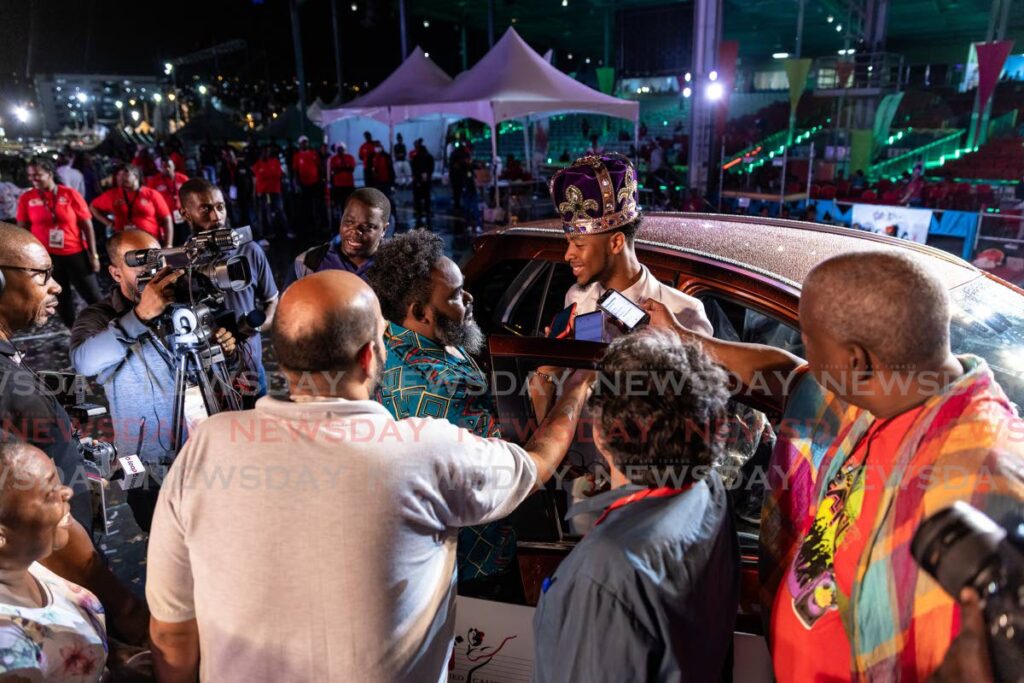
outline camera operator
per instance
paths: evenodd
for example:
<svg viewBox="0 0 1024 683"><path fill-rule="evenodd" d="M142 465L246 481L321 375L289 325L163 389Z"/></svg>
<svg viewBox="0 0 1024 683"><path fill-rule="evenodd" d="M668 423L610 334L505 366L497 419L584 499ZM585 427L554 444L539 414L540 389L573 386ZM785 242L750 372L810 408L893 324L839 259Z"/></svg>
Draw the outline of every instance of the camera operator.
<svg viewBox="0 0 1024 683"><path fill-rule="evenodd" d="M83 458L73 426L66 412L36 374L21 362L21 356L11 340L14 333L44 323L55 314L60 286L52 277L52 263L45 247L28 232L11 225L0 223L0 431L27 441L41 450L54 462L63 482L72 489L70 508L73 521L69 528L70 542L43 562L51 571L94 592L104 604L110 629L124 642L134 643L144 636L148 613L143 604L115 577L93 545L87 530L92 528L92 509L84 475Z"/></svg>
<svg viewBox="0 0 1024 683"><path fill-rule="evenodd" d="M269 330L278 301L278 291L268 260L260 247L251 241L237 248L232 254L244 257L248 261L253 278L252 284L240 291L224 292L225 307L237 317L246 315L259 305L266 315L266 320L258 331ZM183 185L179 193L183 215L190 227L193 235L226 226L227 210L223 194L217 186L202 178L194 178ZM262 346L261 337L258 333L252 335L239 346L241 364L240 373L254 389L246 395L248 407L258 398L266 393L267 382L262 360Z"/></svg>
<svg viewBox="0 0 1024 683"><path fill-rule="evenodd" d="M174 297L174 284L184 271L166 269L159 271L140 292L138 278L145 268L125 265L125 253L141 249L157 249L161 246L154 237L140 230L127 230L115 234L108 243L109 272L116 285L108 298L85 309L73 326L70 345L71 360L77 372L96 379L104 388L114 426L114 442L120 456L137 454L149 469L168 465L176 454L172 450L171 418L174 398L175 357L163 342L158 320ZM129 488L127 499L140 527L148 531L159 487ZM229 356L235 352L235 339L222 327L215 332L216 341ZM141 430L142 436L141 448L137 450Z"/></svg>

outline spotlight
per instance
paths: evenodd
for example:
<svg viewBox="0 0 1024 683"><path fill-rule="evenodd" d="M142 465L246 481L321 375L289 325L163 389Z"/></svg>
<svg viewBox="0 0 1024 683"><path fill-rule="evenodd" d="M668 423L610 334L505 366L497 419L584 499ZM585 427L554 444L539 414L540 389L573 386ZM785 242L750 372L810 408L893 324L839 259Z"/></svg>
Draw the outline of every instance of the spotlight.
<svg viewBox="0 0 1024 683"><path fill-rule="evenodd" d="M573 54L569 52L567 56L569 60L572 60L573 58Z"/></svg>
<svg viewBox="0 0 1024 683"><path fill-rule="evenodd" d="M79 92L75 96L78 101L78 102L83 103L87 102L88 98L88 97L85 93Z"/></svg>
<svg viewBox="0 0 1024 683"><path fill-rule="evenodd" d="M429 20L424 20L423 22L423 26L424 28L428 28L430 27L430 23Z"/></svg>
<svg viewBox="0 0 1024 683"><path fill-rule="evenodd" d="M717 71L713 70L709 73L709 80L713 82L718 80L718 75Z"/></svg>
<svg viewBox="0 0 1024 683"><path fill-rule="evenodd" d="M684 76L684 81L687 82L691 82L692 78L692 74L690 72L686 72Z"/></svg>
<svg viewBox="0 0 1024 683"><path fill-rule="evenodd" d="M123 101L119 100L115 101L115 106L118 110L122 109L124 105Z"/></svg>
<svg viewBox="0 0 1024 683"><path fill-rule="evenodd" d="M568 0L562 0L561 5L563 7L567 7L568 5Z"/></svg>
<svg viewBox="0 0 1024 683"><path fill-rule="evenodd" d="M139 120L140 116L139 112L136 110L132 110L130 114L132 119L132 120L137 122Z"/></svg>
<svg viewBox="0 0 1024 683"><path fill-rule="evenodd" d="M201 95L206 95L208 90L206 86L201 84L200 86L199 84L198 90Z"/></svg>
<svg viewBox="0 0 1024 683"><path fill-rule="evenodd" d="M165 76L166 75L170 75L173 71L174 68L172 64L168 62L167 62L163 64Z"/></svg>
<svg viewBox="0 0 1024 683"><path fill-rule="evenodd" d="M720 101L724 95L724 89L721 83L713 82L706 87L706 96L709 101Z"/></svg>
<svg viewBox="0 0 1024 683"><path fill-rule="evenodd" d="M841 33L842 31L842 26L841 24L837 24L836 27L836 31Z"/></svg>
<svg viewBox="0 0 1024 683"><path fill-rule="evenodd" d="M16 119L21 123L25 123L30 119L30 114L27 108L19 105L20 106L16 106L11 110Z"/></svg>
<svg viewBox="0 0 1024 683"><path fill-rule="evenodd" d="M358 8L358 7L357 3L352 3L351 6L351 11L356 12Z"/></svg>
<svg viewBox="0 0 1024 683"><path fill-rule="evenodd" d="M167 95L167 99L173 103L176 99L176 95L174 93L170 93Z"/></svg>
<svg viewBox="0 0 1024 683"><path fill-rule="evenodd" d="M830 24L834 22L834 17L830 15L827 18L827 22Z"/></svg>
<svg viewBox="0 0 1024 683"><path fill-rule="evenodd" d="M685 98L689 98L692 94L692 89L688 86L683 89L682 93Z"/></svg>
<svg viewBox="0 0 1024 683"><path fill-rule="evenodd" d="M430 57L430 53L429 52L425 52L424 54L425 58L429 58Z"/></svg>
<svg viewBox="0 0 1024 683"><path fill-rule="evenodd" d="M157 103L161 102L163 98L161 94L159 93L154 93L152 96L153 101Z"/></svg>
<svg viewBox="0 0 1024 683"><path fill-rule="evenodd" d="M789 53L787 52L777 52L772 54L773 59L785 59L789 57Z"/></svg>
<svg viewBox="0 0 1024 683"><path fill-rule="evenodd" d="M592 63L591 62L591 60L589 57L585 59L585 63L588 64Z"/></svg>

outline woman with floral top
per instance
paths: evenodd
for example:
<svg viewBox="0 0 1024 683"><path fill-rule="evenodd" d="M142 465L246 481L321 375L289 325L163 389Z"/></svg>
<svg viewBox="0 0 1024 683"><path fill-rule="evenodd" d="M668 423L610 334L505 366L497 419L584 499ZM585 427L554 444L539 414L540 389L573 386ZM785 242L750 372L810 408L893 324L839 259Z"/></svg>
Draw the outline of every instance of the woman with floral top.
<svg viewBox="0 0 1024 683"><path fill-rule="evenodd" d="M41 565L40 561L65 545L69 538L71 489L62 485L54 464L42 451L23 442L8 439L0 442L0 681L45 681L51 683L86 683L100 681L107 659L107 642L104 611L98 599L89 591L63 579Z"/></svg>

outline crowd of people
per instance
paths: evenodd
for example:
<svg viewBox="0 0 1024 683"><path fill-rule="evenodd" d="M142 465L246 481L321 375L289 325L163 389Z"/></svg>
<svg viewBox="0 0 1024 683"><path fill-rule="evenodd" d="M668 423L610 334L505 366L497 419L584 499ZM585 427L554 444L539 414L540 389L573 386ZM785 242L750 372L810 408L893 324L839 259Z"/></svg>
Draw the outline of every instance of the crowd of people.
<svg viewBox="0 0 1024 683"><path fill-rule="evenodd" d="M375 182L376 157L414 185L430 174L422 144L383 153L369 135L359 153L373 181L353 189L354 159L343 147L327 162L302 139L289 166L311 221L327 169L338 214L336 235L298 254L281 295L262 248L252 241L232 252L249 263L253 281L224 295L228 316L207 342L222 351L245 405L190 424L184 448L176 451L170 421L175 362L165 342L166 316L182 271L133 266L125 255L167 244L228 225L241 173L226 190L219 179L178 177L175 160L148 175L135 164L117 169L114 187L90 201L54 179L57 170L37 160L15 226L0 223L0 601L0 678L97 682L108 669L127 680L216 681L445 680L453 652L456 595L523 603L513 514L533 491L563 484L563 461L583 429L591 429L596 467L607 473L609 485L569 509L569 518L592 517L587 533L544 584L533 622L535 680L717 680L730 677L741 564L725 472L728 424L745 398L784 414L766 475L761 543L763 611L777 680L991 680L977 595L950 596L913 563L908 540L917 523L956 500L965 500L998 520L1024 506L1024 426L983 360L950 352L948 292L919 262L891 250L850 253L819 263L803 284L799 315L807 359L778 348L718 340L701 301L657 280L633 246L642 222L636 168L620 154L587 155L551 178L552 200L566 232L566 258L576 282L564 293L570 331L612 290L641 306L651 322L633 333L605 324L610 344L594 370L542 366L526 384L536 426L522 447L509 440L514 425L501 423L487 374L477 361L486 340L459 268L436 233L420 229L384 239L395 208L387 186ZM75 431L67 414L16 349L13 337L58 313L71 315L70 361L105 389L119 451L137 454L146 466L147 486L128 492L132 512L149 535L144 602L116 579L89 537L93 516ZM288 384L285 396L268 396L259 330L244 332L240 321L256 310ZM255 196L278 195L284 165L265 148L255 166ZM101 266L91 217L112 229L104 247L114 288L102 299L94 276ZM461 201L470 203L472 155L458 146L448 163L468 171ZM90 304L80 315L64 305L69 284ZM280 214L280 198L267 198L266 214Z"/></svg>

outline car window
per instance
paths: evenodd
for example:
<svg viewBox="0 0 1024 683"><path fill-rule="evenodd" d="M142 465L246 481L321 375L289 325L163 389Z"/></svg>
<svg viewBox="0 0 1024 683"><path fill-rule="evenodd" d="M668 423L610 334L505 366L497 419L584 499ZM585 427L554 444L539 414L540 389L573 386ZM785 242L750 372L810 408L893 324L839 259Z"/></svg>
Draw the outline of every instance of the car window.
<svg viewBox="0 0 1024 683"><path fill-rule="evenodd" d="M475 318L485 333L489 334L496 330L500 329L501 319L499 312L499 306L512 288L512 284L527 265L532 262L528 259L510 259L500 261L489 267L486 275L478 278L467 288L474 298L474 312Z"/></svg>
<svg viewBox="0 0 1024 683"><path fill-rule="evenodd" d="M986 278L978 278L959 287L951 292L952 303L951 346L955 354L973 354L984 358L992 370L996 379L1011 401L1020 408L1024 406L1024 297L1004 285Z"/></svg>
<svg viewBox="0 0 1024 683"><path fill-rule="evenodd" d="M805 354L799 330L787 323L752 308L732 298L715 293L706 293L698 295L704 306L709 319L715 331L714 337L725 340L768 345L786 350L800 357Z"/></svg>
<svg viewBox="0 0 1024 683"><path fill-rule="evenodd" d="M525 336L541 336L556 314L563 309L565 294L575 281L568 264L543 260L516 259L500 261L474 283L470 291L475 298L476 316L485 332L503 331Z"/></svg>

